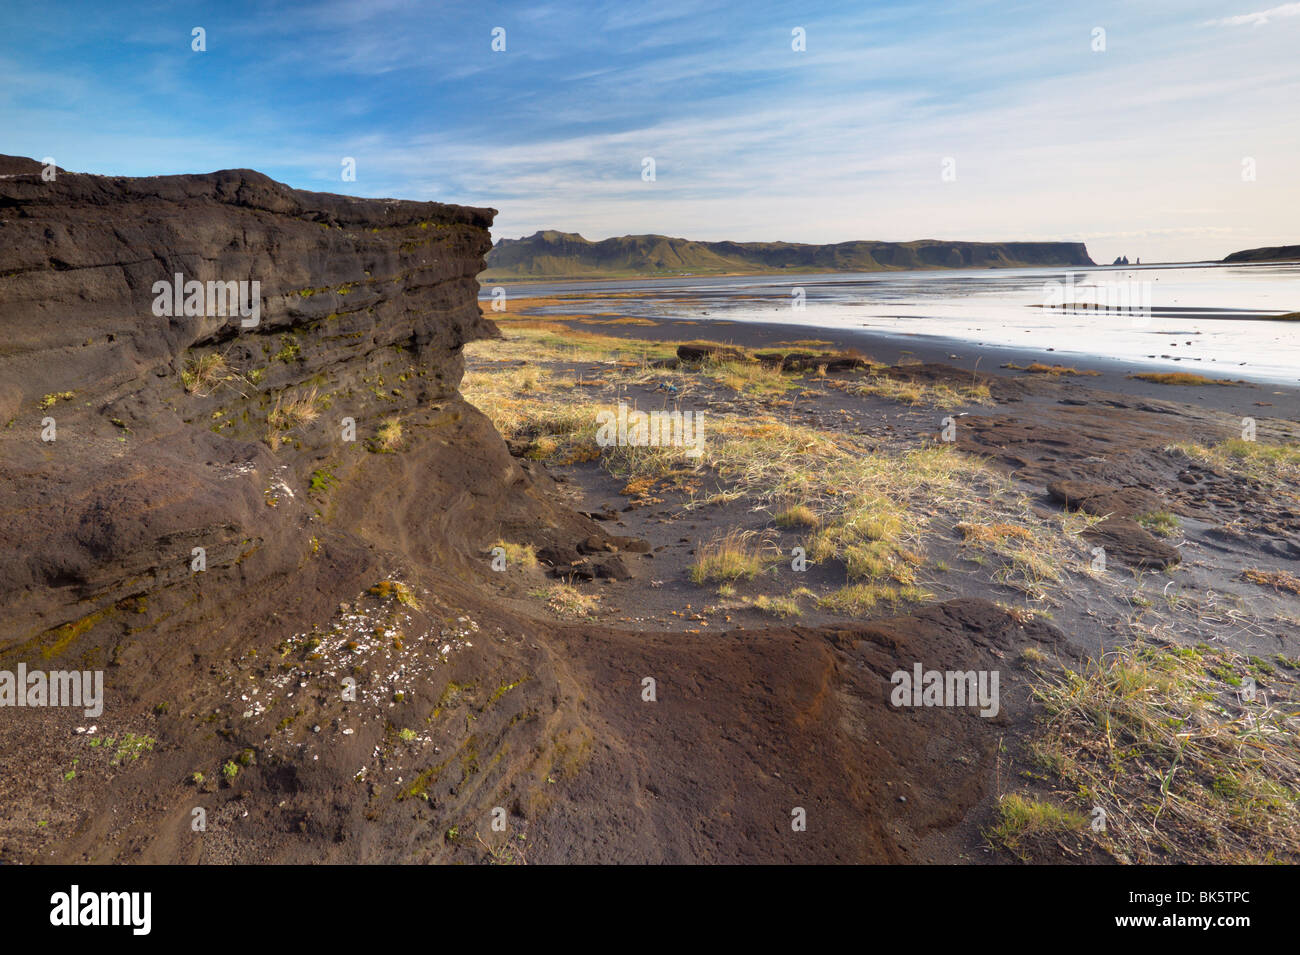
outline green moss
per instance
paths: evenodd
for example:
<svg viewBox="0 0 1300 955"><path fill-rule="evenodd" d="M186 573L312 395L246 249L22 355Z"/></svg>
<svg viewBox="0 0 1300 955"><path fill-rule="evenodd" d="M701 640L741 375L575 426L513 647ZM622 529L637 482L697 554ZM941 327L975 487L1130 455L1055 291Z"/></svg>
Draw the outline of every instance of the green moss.
<svg viewBox="0 0 1300 955"><path fill-rule="evenodd" d="M73 399L75 393L72 391L64 391L66 392L52 393L48 394L43 397L40 404L40 409L43 411L47 410L57 402L61 400L67 401Z"/></svg>
<svg viewBox="0 0 1300 955"><path fill-rule="evenodd" d="M489 699L487 705L493 704L508 692L529 679L529 677L525 676L511 683L502 683L493 693Z"/></svg>
<svg viewBox="0 0 1300 955"><path fill-rule="evenodd" d="M399 791L396 801L403 801L414 798L427 799L427 790L430 785L435 783L451 760L451 756L442 762L419 773L411 783Z"/></svg>
<svg viewBox="0 0 1300 955"><path fill-rule="evenodd" d="M329 468L321 468L313 472L310 479L310 490L314 493L328 493L339 483Z"/></svg>
<svg viewBox="0 0 1300 955"><path fill-rule="evenodd" d="M449 681L442 693L432 712L430 719L438 718L444 709L453 704L461 694L471 692L476 688L476 683L470 682L461 684L454 681Z"/></svg>
<svg viewBox="0 0 1300 955"><path fill-rule="evenodd" d="M1153 534L1163 537L1168 537L1174 534L1181 526L1180 519L1174 514L1168 511L1158 510L1138 516L1137 521L1141 526Z"/></svg>
<svg viewBox="0 0 1300 955"><path fill-rule="evenodd" d="M50 659L62 653L71 642L87 633L100 623L115 615L126 602L121 601L93 612L79 619L41 633L22 645L21 651L38 646L43 659Z"/></svg>
<svg viewBox="0 0 1300 955"><path fill-rule="evenodd" d="M300 360L300 346L296 338L291 335L281 335L281 349L273 356L273 360L289 363L290 361Z"/></svg>

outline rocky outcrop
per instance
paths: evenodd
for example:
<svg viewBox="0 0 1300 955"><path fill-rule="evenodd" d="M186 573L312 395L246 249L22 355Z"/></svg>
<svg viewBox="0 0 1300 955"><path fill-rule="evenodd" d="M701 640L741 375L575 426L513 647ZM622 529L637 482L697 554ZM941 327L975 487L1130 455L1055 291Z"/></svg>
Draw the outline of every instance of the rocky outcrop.
<svg viewBox="0 0 1300 955"><path fill-rule="evenodd" d="M318 522L364 539L412 540L405 554L449 567L479 560L478 550L515 521L533 524L549 509L539 498L513 491L531 483L483 418L458 398L462 344L497 332L477 309L475 277L488 246L492 210L303 193L247 170L135 180L61 173L48 182L35 170L0 180L0 299L5 343L0 358L0 515L0 603L6 614L5 652L21 647L72 649L90 633L79 622L125 600L177 588L211 600L222 574L256 572L265 590L281 573L298 576ZM159 315L157 282L174 283L247 282L258 298L241 313L195 301L199 315ZM579 540L592 532L583 522L547 513L543 523L569 523ZM206 577L191 571L196 546L205 551Z"/></svg>
<svg viewBox="0 0 1300 955"><path fill-rule="evenodd" d="M341 730L336 681L349 671L330 658L352 615L421 640L408 666L436 665L470 599L461 595L491 573L483 554L497 538L527 539L563 553L594 537L618 549L591 521L553 503L546 479L512 457L488 421L458 396L463 344L497 332L481 315L475 295L493 209L303 193L246 170L141 179L77 175L6 157L0 187L0 614L0 667L105 669L104 729L154 738L180 763L155 796L194 771L213 779L232 753L255 752L294 777L303 770L292 746L273 757L275 739L296 731L260 725L251 692L231 692L239 680L282 679L289 658L297 681L332 684L316 705L294 705L286 715ZM68 759L68 711L31 711L0 724L7 749L41 759ZM158 287L179 277L204 285L190 314L170 314ZM317 784L352 778L350 747L340 746L322 759ZM243 309L206 299L208 282L247 282ZM373 693L381 674L365 669L360 647L353 677ZM137 837L122 834L95 851L114 859ZM78 825L109 792L76 803ZM266 673L242 672L245 662L278 658ZM60 725L56 745L43 735L45 725ZM413 619L397 626L397 607Z"/></svg>

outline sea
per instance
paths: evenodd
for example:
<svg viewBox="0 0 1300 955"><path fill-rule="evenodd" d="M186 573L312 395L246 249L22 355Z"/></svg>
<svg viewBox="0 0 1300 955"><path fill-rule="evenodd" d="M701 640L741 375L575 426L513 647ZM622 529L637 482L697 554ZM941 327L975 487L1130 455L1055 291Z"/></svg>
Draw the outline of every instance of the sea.
<svg viewBox="0 0 1300 955"><path fill-rule="evenodd" d="M1242 264L1188 263L1172 265L1112 266L1084 268L948 270L734 276L677 276L646 279L503 284L508 296L555 296L581 294L584 298L558 303L547 311L588 314L615 305L619 314L649 318L704 319L806 326L812 329L856 329L888 337L929 337L1054 354L1053 359L1066 363L1096 357L1217 376L1296 384L1300 379L1300 263ZM494 284L487 284L480 297L491 300ZM613 300L595 307L591 296Z"/></svg>

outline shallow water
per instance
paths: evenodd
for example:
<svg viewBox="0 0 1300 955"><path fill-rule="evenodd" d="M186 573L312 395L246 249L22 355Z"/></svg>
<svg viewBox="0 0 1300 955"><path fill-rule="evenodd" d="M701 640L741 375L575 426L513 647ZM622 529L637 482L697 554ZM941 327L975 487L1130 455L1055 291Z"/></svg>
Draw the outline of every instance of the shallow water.
<svg viewBox="0 0 1300 955"><path fill-rule="evenodd" d="M1073 269L1016 269L718 277L531 284L510 290L512 295L549 295L566 292L590 292L617 297L617 311L630 316L720 319L842 329L859 328L879 334L936 336L986 344L1055 352L1074 361L1091 355L1219 376L1290 382L1300 381L1300 321L1265 321L1262 317L1300 311L1300 263L1237 266L1214 264ZM576 303L556 310L583 313L611 310L609 304Z"/></svg>

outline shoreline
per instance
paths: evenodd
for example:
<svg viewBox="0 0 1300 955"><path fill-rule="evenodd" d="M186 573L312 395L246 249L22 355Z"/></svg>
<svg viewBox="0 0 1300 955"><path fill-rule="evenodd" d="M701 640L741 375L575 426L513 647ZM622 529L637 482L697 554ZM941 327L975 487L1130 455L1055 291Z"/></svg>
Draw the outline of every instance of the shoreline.
<svg viewBox="0 0 1300 955"><path fill-rule="evenodd" d="M775 348L780 342L827 341L826 350L858 350L890 365L903 361L944 364L968 372L1036 380L1047 377L1004 368L1007 363L1026 365L1035 362L1077 367L1081 371L1097 371L1099 375L1053 377L1062 387L1114 392L1131 397L1179 402L1246 417L1279 417L1300 421L1300 386L1268 380L1238 380L1225 373L1204 376L1234 382L1230 385L1169 385L1128 377L1132 374L1169 372L1168 365L1108 358L1067 351L980 344L973 341L919 333L895 333L856 329L837 329L786 323L763 323L707 318L660 318L651 326L597 325L590 329L608 336L678 342L706 339L753 349ZM529 314L528 319L566 323L565 315Z"/></svg>
<svg viewBox="0 0 1300 955"><path fill-rule="evenodd" d="M1234 268L1294 264L1299 260L1279 259L1244 262L1228 262L1220 260L1173 262L1156 262L1124 265L1111 263L1001 266L981 268L895 268L889 267L868 271L836 269L816 269L662 274L631 273L627 275L591 275L530 277L492 275L486 272L476 275L480 285L522 286L526 287L553 284L587 285L626 282L662 282L686 279L704 279L740 277L771 278L805 275L904 274L910 272L929 274L966 272L981 274L993 271L1009 272L1055 270L1131 270L1223 267Z"/></svg>

